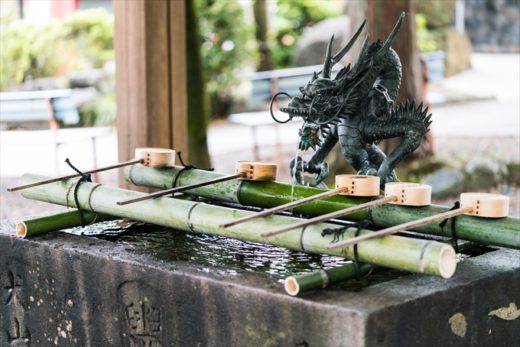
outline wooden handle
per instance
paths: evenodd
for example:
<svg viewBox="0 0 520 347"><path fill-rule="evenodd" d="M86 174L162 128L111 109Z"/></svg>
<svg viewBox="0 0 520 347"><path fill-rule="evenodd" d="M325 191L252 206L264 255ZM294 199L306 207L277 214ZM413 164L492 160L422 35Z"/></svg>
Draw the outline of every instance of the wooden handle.
<svg viewBox="0 0 520 347"><path fill-rule="evenodd" d="M276 180L277 165L273 163L266 163L246 161L238 161L236 164L236 174L244 174L239 179L243 180L258 181L272 181Z"/></svg>
<svg viewBox="0 0 520 347"><path fill-rule="evenodd" d="M450 218L464 214L481 217L496 218L505 217L508 215L509 201L509 197L497 194L481 193L462 193L460 197L461 206L460 208L406 223L367 234L337 243L331 244L327 249L332 249L345 247L374 238L381 237L421 226Z"/></svg>
<svg viewBox="0 0 520 347"><path fill-rule="evenodd" d="M345 191L345 187L332 190L317 194L289 203L285 204L253 214L235 220L227 223L222 224L218 227L225 228L239 224L258 218L267 216L283 211L288 210L301 205L328 197L340 194Z"/></svg>
<svg viewBox="0 0 520 347"><path fill-rule="evenodd" d="M183 186L177 187L172 188L149 194L136 198L117 202L117 205L125 205L146 200L159 197L166 195L184 191L213 184L243 177L243 174L236 174L232 175L226 176L206 181Z"/></svg>
<svg viewBox="0 0 520 347"><path fill-rule="evenodd" d="M385 196L396 196L399 198L391 204L410 206L426 206L431 204L431 186L423 184L414 183L398 182L385 183Z"/></svg>
<svg viewBox="0 0 520 347"><path fill-rule="evenodd" d="M484 193L462 193L460 196L460 202L462 207L473 207L473 209L469 212L467 214L480 217L495 218L507 217L509 213L509 197L504 195Z"/></svg>
<svg viewBox="0 0 520 347"><path fill-rule="evenodd" d="M347 189L340 195L367 197L378 196L380 192L380 179L378 176L358 175L342 174L344 175L335 175L335 188L343 188Z"/></svg>
<svg viewBox="0 0 520 347"><path fill-rule="evenodd" d="M160 168L165 167L171 167L175 166L175 160L176 154L175 150L163 148L155 148L148 147L144 148L135 148L135 158L144 160L142 164L148 167Z"/></svg>
<svg viewBox="0 0 520 347"><path fill-rule="evenodd" d="M461 207L461 208L449 211L439 214L427 217L414 221L413 221L388 228L371 233L366 234L346 240L336 243L329 245L326 249L333 249L345 247L364 241L375 238L389 235L406 230L450 218L469 212L474 208L470 207Z"/></svg>
<svg viewBox="0 0 520 347"><path fill-rule="evenodd" d="M292 230L298 228L303 227L314 224L324 221L340 217L351 214L355 212L363 210L372 207L392 202L398 198L395 196L390 196L371 201L366 203L355 206L323 215L312 218L303 222L287 226L273 231L267 232L261 234L262 237L269 237L281 234Z"/></svg>
<svg viewBox="0 0 520 347"><path fill-rule="evenodd" d="M34 187L67 179L78 177L81 175L77 174L70 174L72 175L67 175L35 182L29 184L8 188L7 191L11 192L15 191ZM95 169L89 171L85 171L84 174L88 174L100 172L122 167L136 164L143 163L143 159L136 159L132 160L113 165Z"/></svg>
<svg viewBox="0 0 520 347"><path fill-rule="evenodd" d="M160 148L136 148L135 153L135 159L113 165L95 169L89 171L85 171L84 174L88 174L100 172L122 167L131 165L140 164L151 167L169 167L175 165L175 151L170 149ZM69 175L66 175L29 184L8 188L7 191L11 192L38 186L41 185L56 182L61 180L79 177L79 174L73 174Z"/></svg>

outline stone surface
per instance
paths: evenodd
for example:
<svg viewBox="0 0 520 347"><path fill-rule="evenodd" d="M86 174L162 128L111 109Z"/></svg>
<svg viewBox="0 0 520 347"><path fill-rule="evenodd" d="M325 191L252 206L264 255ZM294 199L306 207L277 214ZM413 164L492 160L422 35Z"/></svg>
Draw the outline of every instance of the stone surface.
<svg viewBox="0 0 520 347"><path fill-rule="evenodd" d="M333 49L332 50L334 55L351 39L350 26L350 19L346 16L341 16L333 18L326 19L312 26L305 29L302 35L298 40L293 61L293 66L306 66L310 65L323 64L324 60L324 52L326 52L327 47L332 35L334 35Z"/></svg>
<svg viewBox="0 0 520 347"><path fill-rule="evenodd" d="M451 168L442 168L427 176L422 182L432 186L432 196L436 198L440 198L448 196L452 196L458 194L462 192L464 187L464 176L458 170Z"/></svg>
<svg viewBox="0 0 520 347"><path fill-rule="evenodd" d="M475 190L489 189L498 185L499 183L507 180L508 173L508 169L506 165L498 161L487 158L474 158L467 162L464 170L468 178L465 185L466 189Z"/></svg>
<svg viewBox="0 0 520 347"><path fill-rule="evenodd" d="M25 240L13 237L13 224L3 223L0 229L0 346L303 346L394 346L442 345L459 346L505 346L520 345L520 318L505 319L496 314L520 306L520 251L500 249L462 261L453 279L447 280L427 276L403 275L370 285L349 287L335 286L325 290L309 293L302 298L293 298L285 295L279 280L264 273L234 270L237 261L230 260L227 265L205 266L194 260L174 260L159 255L175 253L173 247L178 239L154 241L151 235L142 234L147 242L139 242L139 234L124 242L119 238L112 241L60 233L49 234ZM217 247L217 239L205 237L216 253L227 252ZM513 312L503 317L516 317Z"/></svg>
<svg viewBox="0 0 520 347"><path fill-rule="evenodd" d="M448 77L465 71L471 68L471 56L472 48L471 43L467 34L459 32L449 27L442 32L443 44L445 55L445 76Z"/></svg>

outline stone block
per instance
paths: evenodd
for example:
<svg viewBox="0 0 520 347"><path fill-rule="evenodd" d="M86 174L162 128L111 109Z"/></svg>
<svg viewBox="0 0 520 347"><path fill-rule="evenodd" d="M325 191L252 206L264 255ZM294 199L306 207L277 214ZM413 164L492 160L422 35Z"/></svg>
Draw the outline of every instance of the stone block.
<svg viewBox="0 0 520 347"><path fill-rule="evenodd" d="M309 293L301 298L290 297L285 294L279 279L259 272L236 271L235 262L241 262L240 257L228 261L228 265L203 266L195 260L172 259L176 242L154 239L153 233L137 234L123 241L119 237L112 240L60 233L47 234L28 240L14 238L13 223L2 223L0 230L0 346L286 346L417 346L438 345L461 346L520 346L520 251L499 249L462 261L453 279L445 280L435 277L404 274L368 285L345 287L341 285ZM207 243L215 249L215 238L204 236ZM243 243L240 247L253 248L259 246ZM182 233L188 239L200 237ZM171 235L179 235L177 231L171 230Z"/></svg>

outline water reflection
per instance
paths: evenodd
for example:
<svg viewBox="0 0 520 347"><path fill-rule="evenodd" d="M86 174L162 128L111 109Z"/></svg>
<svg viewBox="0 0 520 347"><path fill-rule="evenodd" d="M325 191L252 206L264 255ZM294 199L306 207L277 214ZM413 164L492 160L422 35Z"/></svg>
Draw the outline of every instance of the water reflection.
<svg viewBox="0 0 520 347"><path fill-rule="evenodd" d="M71 229L70 233L93 236L121 243L131 245L136 252L142 252L164 261L188 261L197 263L203 266L228 268L230 273L244 271L258 272L265 273L273 277L282 278L295 273L307 272L323 268L329 268L347 264L349 261L341 257L318 255L294 251L284 248L243 241L219 236L189 233L182 231L148 224L122 221L109 221L96 224L83 229L79 228Z"/></svg>

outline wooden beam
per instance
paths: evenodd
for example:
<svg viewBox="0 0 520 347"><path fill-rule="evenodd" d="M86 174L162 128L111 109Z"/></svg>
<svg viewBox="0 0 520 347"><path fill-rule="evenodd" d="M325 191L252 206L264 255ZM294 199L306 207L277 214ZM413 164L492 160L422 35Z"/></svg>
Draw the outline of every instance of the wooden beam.
<svg viewBox="0 0 520 347"><path fill-rule="evenodd" d="M185 37L184 26L184 2L163 0L150 1L140 0L132 1L114 1L115 29L117 119L119 160L124 161L133 158L135 147L158 147L173 148L187 152L186 81ZM120 184L126 185L122 177L120 177Z"/></svg>
<svg viewBox="0 0 520 347"><path fill-rule="evenodd" d="M170 71L170 92L172 103L172 113L173 117L172 130L172 140L173 148L183 153L183 157L186 162L189 160L187 130L187 87L186 64L186 44L185 1L172 1L169 9L170 21L170 56L173 58L170 60L172 65Z"/></svg>

